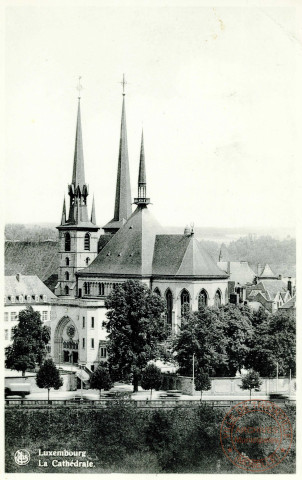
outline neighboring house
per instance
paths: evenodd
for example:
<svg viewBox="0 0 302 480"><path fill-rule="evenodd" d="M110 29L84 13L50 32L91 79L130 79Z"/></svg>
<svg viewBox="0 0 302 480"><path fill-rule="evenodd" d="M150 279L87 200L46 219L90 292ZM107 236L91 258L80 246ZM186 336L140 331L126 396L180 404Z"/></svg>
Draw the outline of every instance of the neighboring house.
<svg viewBox="0 0 302 480"><path fill-rule="evenodd" d="M295 311L296 309L296 296L294 296L286 302L280 307L280 309L291 310Z"/></svg>
<svg viewBox="0 0 302 480"><path fill-rule="evenodd" d="M106 330L103 326L106 312L105 303L106 297L116 285L130 279L141 281L163 298L166 304L166 321L173 333L178 331L181 321L181 310L184 305L188 305L193 309L197 309L199 305L220 305L228 302L228 273L220 269L196 238L192 229L186 227L183 235L167 235L149 209L150 200L147 196L144 144L142 136L139 166L138 193L134 201L136 208L132 214L133 199L131 195L127 140L125 105L125 97L123 99L114 213L113 217L103 228L104 234L99 237L98 232L100 228L96 223L94 202L89 216L87 207L88 187L85 180L80 105L79 100L78 108L75 149L72 180L68 188L70 200L68 210L64 201L59 234L59 274L55 292L58 297L53 303L52 312L52 355L56 363L78 363L94 370L100 361L106 359Z"/></svg>
<svg viewBox="0 0 302 480"><path fill-rule="evenodd" d="M51 302L57 298L44 284L36 275L26 276L19 274L5 277L4 319L4 347L8 346L11 342L12 338L12 328L18 324L19 312L28 306L32 306L34 310L39 312L41 316L41 319L45 324L50 326L51 320Z"/></svg>
<svg viewBox="0 0 302 480"><path fill-rule="evenodd" d="M270 313L274 313L277 309L282 307L291 297L290 293L286 285L282 280L271 279L265 279L260 281L255 285L247 286L247 299L250 303L251 308L253 306L250 302L260 302Z"/></svg>

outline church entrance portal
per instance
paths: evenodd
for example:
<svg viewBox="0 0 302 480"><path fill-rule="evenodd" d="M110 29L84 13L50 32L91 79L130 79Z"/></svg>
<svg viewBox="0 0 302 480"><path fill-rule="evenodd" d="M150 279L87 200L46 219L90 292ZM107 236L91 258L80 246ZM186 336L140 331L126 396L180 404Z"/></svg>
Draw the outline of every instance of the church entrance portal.
<svg viewBox="0 0 302 480"><path fill-rule="evenodd" d="M79 338L76 326L71 319L67 315L59 321L55 330L54 339L54 362L57 364L67 363L72 364L78 364L79 352Z"/></svg>

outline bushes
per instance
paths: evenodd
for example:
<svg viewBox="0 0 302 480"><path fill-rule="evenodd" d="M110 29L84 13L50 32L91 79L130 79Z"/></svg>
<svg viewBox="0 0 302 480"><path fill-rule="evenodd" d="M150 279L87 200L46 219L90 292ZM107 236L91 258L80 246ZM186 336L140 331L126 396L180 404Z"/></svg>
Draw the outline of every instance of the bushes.
<svg viewBox="0 0 302 480"><path fill-rule="evenodd" d="M197 408L152 409L141 410L134 406L127 405L122 401L117 401L107 409L62 407L31 410L9 407L6 412L6 472L40 472L75 473L71 468L38 467L38 449L55 450L66 449L87 451L87 457L95 463L94 470L76 469L77 473L107 473L111 472L134 473L241 473L225 458L220 445L220 428L226 409L201 405ZM14 452L21 447L29 450L31 455L31 463L21 469L14 461ZM278 473L294 471L294 447L285 465L278 466ZM293 425L295 420L295 409L290 405L286 411Z"/></svg>

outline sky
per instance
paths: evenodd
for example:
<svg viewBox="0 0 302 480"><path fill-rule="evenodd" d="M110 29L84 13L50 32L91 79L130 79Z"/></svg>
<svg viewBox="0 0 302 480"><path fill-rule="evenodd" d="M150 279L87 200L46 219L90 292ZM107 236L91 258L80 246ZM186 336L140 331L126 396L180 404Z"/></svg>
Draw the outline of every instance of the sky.
<svg viewBox="0 0 302 480"><path fill-rule="evenodd" d="M6 141L4 171L5 197L5 222L10 223L60 222L63 200L71 181L76 122L78 77L82 76L81 109L86 181L89 185L89 206L95 196L97 222L101 227L113 217L122 101L122 74L126 75L126 110L132 195L136 196L141 129L144 133L148 194L151 198L152 211L162 225L187 225L226 227L251 227L255 226L294 227L296 222L297 153L302 48L301 18L291 2L279 2L282 7L271 7L264 1L253 7L225 7L213 2L206 6L199 2L182 2L140 3L99 2L63 1L36 7L31 2L11 3L6 7L5 34L5 133Z"/></svg>

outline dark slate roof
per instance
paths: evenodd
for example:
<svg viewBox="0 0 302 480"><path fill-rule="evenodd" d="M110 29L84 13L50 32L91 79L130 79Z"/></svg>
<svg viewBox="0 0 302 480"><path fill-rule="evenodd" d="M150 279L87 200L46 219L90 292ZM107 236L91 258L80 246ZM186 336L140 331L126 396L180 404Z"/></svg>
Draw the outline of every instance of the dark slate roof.
<svg viewBox="0 0 302 480"><path fill-rule="evenodd" d="M180 276L189 276L211 278L228 278L228 275L219 268L211 257L193 235L157 235L155 245L153 263L153 274L161 276L167 275Z"/></svg>
<svg viewBox="0 0 302 480"><path fill-rule="evenodd" d="M152 275L152 261L156 234L163 230L160 225L148 209L138 206L126 223L118 231L103 248L90 266L80 271L78 276L85 276L86 274L109 275Z"/></svg>
<svg viewBox="0 0 302 480"><path fill-rule="evenodd" d="M103 234L105 235L100 235L98 242L98 251L99 253L110 240L112 238L110 234Z"/></svg>

